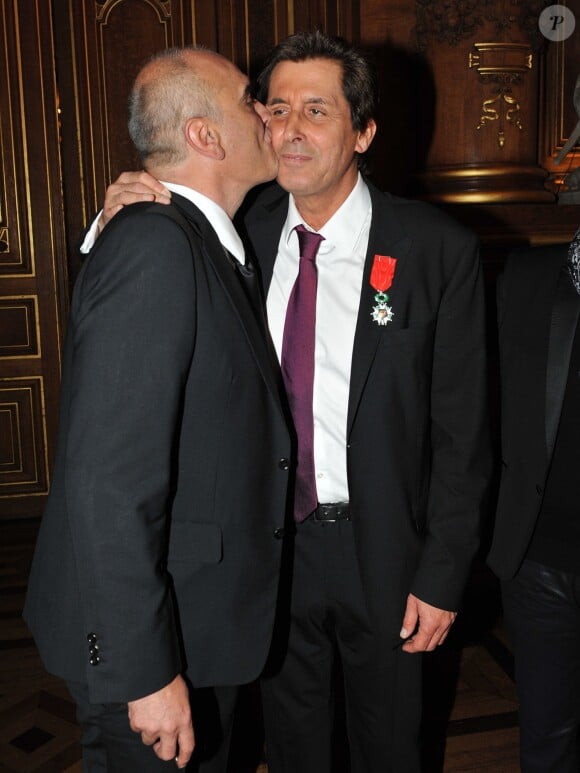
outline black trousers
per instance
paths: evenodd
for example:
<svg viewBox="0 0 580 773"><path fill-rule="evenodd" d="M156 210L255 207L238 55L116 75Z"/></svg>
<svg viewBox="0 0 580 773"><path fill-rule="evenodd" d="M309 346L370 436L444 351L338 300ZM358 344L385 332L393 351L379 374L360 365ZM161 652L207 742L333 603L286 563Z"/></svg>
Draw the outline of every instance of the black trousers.
<svg viewBox="0 0 580 773"><path fill-rule="evenodd" d="M178 770L174 761L162 761L155 754L152 748L143 744L140 735L131 730L128 719L127 703L103 704L90 704L86 685L68 682L67 686L77 705L77 716L81 729L81 743L83 754L83 773L165 773ZM214 688L190 690L196 746L192 759L186 770L190 773L226 773L230 738L238 688L232 687Z"/></svg>
<svg viewBox="0 0 580 773"><path fill-rule="evenodd" d="M370 624L360 580L351 522L318 523L308 519L296 529L288 644L281 668L273 675L261 680L266 742L266 754L269 773L335 773L332 758L335 659L339 657L343 673L347 731L352 773L415 773L420 770L418 741L421 703L421 656L404 653Z"/></svg>
<svg viewBox="0 0 580 773"><path fill-rule="evenodd" d="M514 651L516 687L520 703L520 749L522 773L577 773L580 769L579 742L580 716L580 575L557 571L526 559L514 580L502 582L502 592L505 616Z"/></svg>

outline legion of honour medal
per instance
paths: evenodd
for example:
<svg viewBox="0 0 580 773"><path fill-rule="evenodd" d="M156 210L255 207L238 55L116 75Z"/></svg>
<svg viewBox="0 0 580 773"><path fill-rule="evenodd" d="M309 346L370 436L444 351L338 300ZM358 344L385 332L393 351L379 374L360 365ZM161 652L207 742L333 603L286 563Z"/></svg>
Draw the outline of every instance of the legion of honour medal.
<svg viewBox="0 0 580 773"><path fill-rule="evenodd" d="M371 314L373 321L382 326L386 325L393 319L394 313L391 307L388 305L389 297L386 291L390 288L393 280L396 264L396 258L375 254L370 277L370 284L377 292L374 297L376 304L373 308Z"/></svg>

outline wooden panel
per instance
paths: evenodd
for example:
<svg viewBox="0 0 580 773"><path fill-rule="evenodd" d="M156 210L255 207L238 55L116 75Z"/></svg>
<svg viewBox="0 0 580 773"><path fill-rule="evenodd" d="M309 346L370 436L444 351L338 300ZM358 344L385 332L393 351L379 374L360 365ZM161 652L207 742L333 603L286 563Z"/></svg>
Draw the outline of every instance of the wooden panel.
<svg viewBox="0 0 580 773"><path fill-rule="evenodd" d="M44 410L43 399L44 392L42 378L16 379L0 380L0 486L3 496L10 498L16 497L20 498L40 494L46 494L48 483L46 451L46 430L43 419Z"/></svg>
<svg viewBox="0 0 580 773"><path fill-rule="evenodd" d="M580 38L576 33L564 45L546 42L538 30L538 14L544 8L531 0L489 0L465 9L458 3L441 3L436 0L361 0L361 41L375 52L382 95L377 138L372 152L376 183L397 193L428 198L453 209L453 213L497 246L503 239L506 249L515 243L548 243L568 240L580 218L572 206L555 211L556 198L547 185L547 157L555 155L566 134L554 128L565 114L561 95L557 106L553 99L575 79L580 58ZM539 133L540 116L545 117L544 141ZM568 132L576 124L568 106ZM580 23L578 0L574 0L576 19Z"/></svg>
<svg viewBox="0 0 580 773"><path fill-rule="evenodd" d="M38 328L38 300L36 296L0 297L0 358L6 359L40 357L40 332Z"/></svg>
<svg viewBox="0 0 580 773"><path fill-rule="evenodd" d="M64 252L58 126L58 97L56 87L50 4L19 0L0 5L0 164L2 183L0 191L0 510L2 517L38 515L48 490L50 464L53 459L57 421L61 337L67 297L66 256Z"/></svg>

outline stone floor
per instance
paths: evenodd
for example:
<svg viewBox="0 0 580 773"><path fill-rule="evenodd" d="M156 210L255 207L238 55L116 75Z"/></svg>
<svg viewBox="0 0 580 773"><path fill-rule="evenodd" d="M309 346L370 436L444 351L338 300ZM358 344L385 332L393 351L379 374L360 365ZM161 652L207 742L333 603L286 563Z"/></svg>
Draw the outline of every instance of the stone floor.
<svg viewBox="0 0 580 773"><path fill-rule="evenodd" d="M518 736L516 699L513 684L511 654L503 631L496 583L484 567L478 564L472 576L463 612L445 646L426 659L424 726L424 773L445 773L453 771L492 771L496 773L518 772L517 755ZM0 773L81 773L79 738L74 709L63 683L44 672L31 638L20 617L37 523L33 521L0 522ZM266 773L267 768L263 757L257 692L251 685L242 696L244 702L233 749L231 773ZM338 749L337 773L347 770L343 751Z"/></svg>

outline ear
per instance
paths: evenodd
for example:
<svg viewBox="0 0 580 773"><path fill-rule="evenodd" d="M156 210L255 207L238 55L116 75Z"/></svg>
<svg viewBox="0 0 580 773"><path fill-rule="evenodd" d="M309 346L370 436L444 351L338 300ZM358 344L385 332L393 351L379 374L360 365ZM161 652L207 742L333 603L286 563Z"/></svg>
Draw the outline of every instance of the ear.
<svg viewBox="0 0 580 773"><path fill-rule="evenodd" d="M370 119L365 129L359 132L355 151L362 154L366 152L370 146L374 138L376 131L376 122L372 119Z"/></svg>
<svg viewBox="0 0 580 773"><path fill-rule="evenodd" d="M199 118L191 118L186 122L185 129L185 134L188 145L203 156L218 160L222 160L225 156L225 151L221 143L221 137L217 126L207 118L201 117Z"/></svg>

